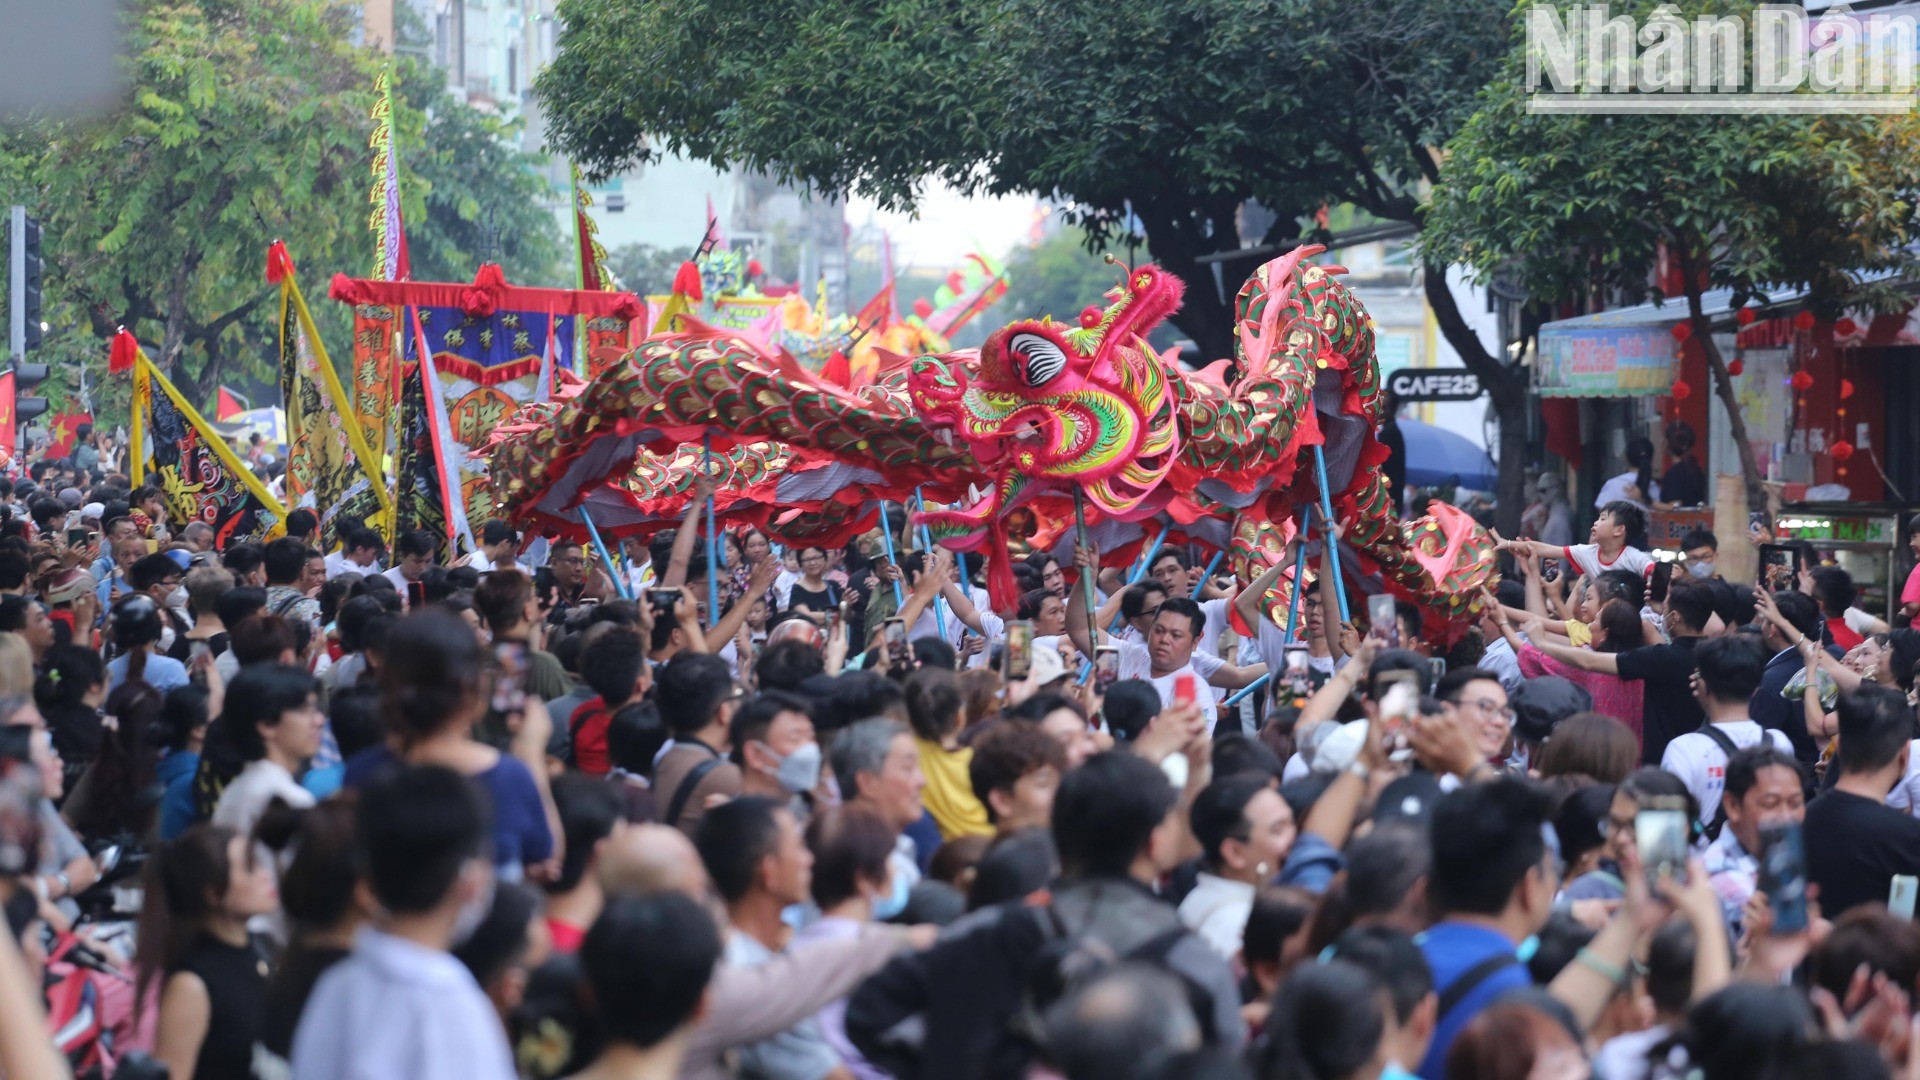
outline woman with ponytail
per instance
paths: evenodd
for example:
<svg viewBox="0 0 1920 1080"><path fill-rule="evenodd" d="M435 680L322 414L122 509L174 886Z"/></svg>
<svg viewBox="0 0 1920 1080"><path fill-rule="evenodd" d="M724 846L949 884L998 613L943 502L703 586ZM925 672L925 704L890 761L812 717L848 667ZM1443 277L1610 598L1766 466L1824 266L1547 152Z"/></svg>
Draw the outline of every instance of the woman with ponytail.
<svg viewBox="0 0 1920 1080"><path fill-rule="evenodd" d="M194 827L158 850L147 865L134 964L137 1013L158 995L154 1056L168 1068L171 1080L252 1080L253 1047L261 1032L267 994L268 960L246 931L248 918L277 911L278 899L271 873L254 858L252 844L231 829L207 825Z"/></svg>
<svg viewBox="0 0 1920 1080"><path fill-rule="evenodd" d="M542 863L557 855L558 817L547 788L543 754L551 722L537 696L526 695L515 737L515 755L506 754L473 738L474 725L488 713L492 697L492 668L473 630L455 614L429 610L408 615L392 625L382 655L378 678L388 739L355 755L346 764L345 786L356 789L397 763L443 766L476 780L492 797L494 862L502 880L521 881L525 866Z"/></svg>

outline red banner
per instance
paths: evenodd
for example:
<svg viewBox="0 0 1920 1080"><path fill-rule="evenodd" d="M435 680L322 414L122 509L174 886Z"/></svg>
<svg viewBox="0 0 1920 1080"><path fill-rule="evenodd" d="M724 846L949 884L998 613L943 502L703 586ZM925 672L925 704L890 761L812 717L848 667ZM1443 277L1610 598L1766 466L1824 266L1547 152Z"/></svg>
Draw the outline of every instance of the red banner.
<svg viewBox="0 0 1920 1080"><path fill-rule="evenodd" d="M14 371L8 370L0 374L0 451L8 463L15 457L17 436L16 419L16 376Z"/></svg>

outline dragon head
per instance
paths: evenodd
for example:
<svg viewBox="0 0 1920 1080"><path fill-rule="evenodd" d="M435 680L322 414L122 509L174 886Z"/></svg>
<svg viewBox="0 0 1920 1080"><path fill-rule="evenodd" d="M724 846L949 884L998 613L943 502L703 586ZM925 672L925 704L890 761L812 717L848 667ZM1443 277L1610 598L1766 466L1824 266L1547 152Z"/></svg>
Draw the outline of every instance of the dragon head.
<svg viewBox="0 0 1920 1080"><path fill-rule="evenodd" d="M1151 499L1178 451L1174 398L1160 362L1140 338L1178 307L1183 285L1156 266L1129 271L1124 282L1108 294L1108 307L1088 309L1073 329L1047 319L1017 321L989 335L974 366L951 356L921 356L909 367L908 390L915 410L938 439L964 442L993 479L987 491L962 508L925 514L922 520L949 546L969 550L985 539L989 524L1021 502L1049 491L1080 486L1100 512L1124 516Z"/></svg>

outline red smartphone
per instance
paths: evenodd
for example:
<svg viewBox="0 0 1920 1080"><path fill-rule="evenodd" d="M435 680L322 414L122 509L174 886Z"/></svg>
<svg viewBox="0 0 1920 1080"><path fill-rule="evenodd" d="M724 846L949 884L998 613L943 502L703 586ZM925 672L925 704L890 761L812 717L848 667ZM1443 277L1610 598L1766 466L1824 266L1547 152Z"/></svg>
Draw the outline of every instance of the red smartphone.
<svg viewBox="0 0 1920 1080"><path fill-rule="evenodd" d="M425 587L423 582L415 581L408 583L408 610L419 610L426 605Z"/></svg>
<svg viewBox="0 0 1920 1080"><path fill-rule="evenodd" d="M1189 705L1195 700L1196 688L1196 680L1194 675L1190 673L1184 673L1176 676L1174 684L1174 705L1179 706Z"/></svg>

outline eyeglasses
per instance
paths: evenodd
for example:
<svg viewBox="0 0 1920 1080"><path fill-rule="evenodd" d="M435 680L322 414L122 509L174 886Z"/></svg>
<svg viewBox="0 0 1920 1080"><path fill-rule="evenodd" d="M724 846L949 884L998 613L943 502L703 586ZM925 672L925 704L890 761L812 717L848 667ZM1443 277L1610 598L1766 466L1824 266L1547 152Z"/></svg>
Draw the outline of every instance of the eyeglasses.
<svg viewBox="0 0 1920 1080"><path fill-rule="evenodd" d="M1603 839L1609 838L1617 829L1623 833L1630 831L1634 826L1634 821L1631 817L1624 820L1610 817L1598 819L1597 824L1598 835Z"/></svg>
<svg viewBox="0 0 1920 1080"><path fill-rule="evenodd" d="M1155 608L1141 611L1138 617L1151 619L1155 617L1160 609L1157 605Z"/></svg>
<svg viewBox="0 0 1920 1080"><path fill-rule="evenodd" d="M1479 699L1471 701L1463 701L1458 704L1463 706L1470 705L1479 711L1484 716L1491 718L1499 718L1511 724L1515 716L1515 712L1511 707L1489 699Z"/></svg>

